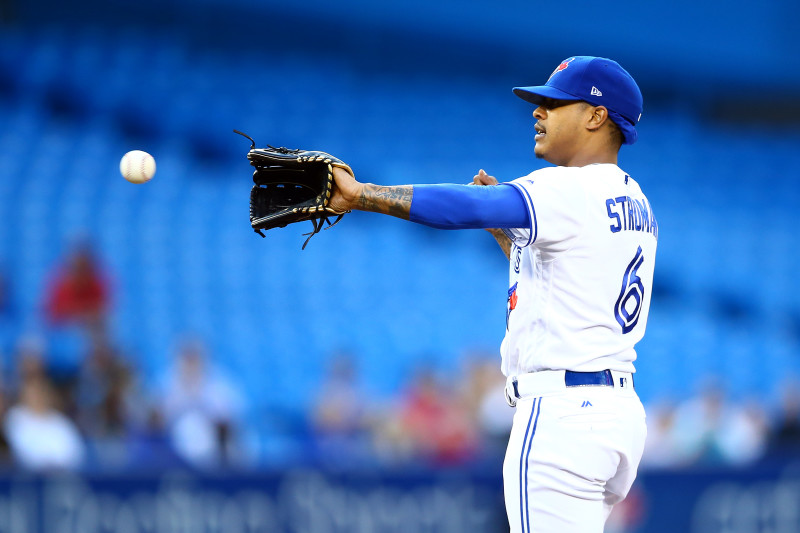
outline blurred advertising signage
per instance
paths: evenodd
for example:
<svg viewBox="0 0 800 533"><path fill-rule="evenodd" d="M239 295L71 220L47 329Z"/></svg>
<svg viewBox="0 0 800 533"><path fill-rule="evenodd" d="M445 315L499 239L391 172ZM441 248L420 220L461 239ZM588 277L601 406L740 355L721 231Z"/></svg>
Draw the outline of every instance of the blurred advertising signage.
<svg viewBox="0 0 800 533"><path fill-rule="evenodd" d="M415 477L376 475L328 475L314 471L299 471L272 476L214 477L173 474L162 476L110 476L5 477L0 482L0 533L266 533L361 532L390 533L439 532L443 533L495 531L507 525L502 504L502 486L499 479L473 479L461 475L450 478L429 473Z"/></svg>

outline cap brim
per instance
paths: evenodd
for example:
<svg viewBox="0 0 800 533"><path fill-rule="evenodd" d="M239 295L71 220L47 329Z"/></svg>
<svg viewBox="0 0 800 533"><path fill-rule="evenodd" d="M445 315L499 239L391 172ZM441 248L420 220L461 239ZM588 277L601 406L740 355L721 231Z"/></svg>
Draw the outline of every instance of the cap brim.
<svg viewBox="0 0 800 533"><path fill-rule="evenodd" d="M580 100L580 98L550 86L543 86L519 87L513 88L513 93L522 99L534 104L540 105L543 99L546 98L558 100Z"/></svg>

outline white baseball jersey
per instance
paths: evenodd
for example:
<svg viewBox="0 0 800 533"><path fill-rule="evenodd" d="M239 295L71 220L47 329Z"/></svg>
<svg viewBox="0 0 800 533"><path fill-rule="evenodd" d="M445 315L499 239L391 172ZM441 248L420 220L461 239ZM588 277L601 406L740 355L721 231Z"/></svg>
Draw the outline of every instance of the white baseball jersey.
<svg viewBox="0 0 800 533"><path fill-rule="evenodd" d="M634 373L635 345L644 335L650 304L658 231L658 226L650 204L635 180L614 164L593 164L583 167L553 167L540 170L508 183L518 189L527 204L531 221L529 228L503 230L512 241L507 316L507 331L501 347L503 374L511 376L543 370L565 370L592 372L607 369Z"/></svg>

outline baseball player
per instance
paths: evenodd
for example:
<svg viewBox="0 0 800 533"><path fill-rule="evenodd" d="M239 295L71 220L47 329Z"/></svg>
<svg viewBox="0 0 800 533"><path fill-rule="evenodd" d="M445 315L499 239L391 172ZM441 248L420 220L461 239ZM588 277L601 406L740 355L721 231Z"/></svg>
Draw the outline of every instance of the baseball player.
<svg viewBox="0 0 800 533"><path fill-rule="evenodd" d="M644 335L650 303L658 230L654 212L636 180L616 165L621 144L634 144L642 108L642 94L632 77L616 62L600 57L576 56L561 62L544 85L514 88L514 94L534 105L535 155L555 165L503 184L481 170L473 179L474 186L448 184L401 186L382 186L357 182L347 171L334 169L336 185L330 206L342 211L353 209L383 213L440 229L489 228L511 261L506 313L506 334L501 346L502 370L507 378L506 397L516 411L503 468L506 509L512 533L601 532L613 505L625 498L635 478L646 435L644 409L633 387L635 345Z"/></svg>

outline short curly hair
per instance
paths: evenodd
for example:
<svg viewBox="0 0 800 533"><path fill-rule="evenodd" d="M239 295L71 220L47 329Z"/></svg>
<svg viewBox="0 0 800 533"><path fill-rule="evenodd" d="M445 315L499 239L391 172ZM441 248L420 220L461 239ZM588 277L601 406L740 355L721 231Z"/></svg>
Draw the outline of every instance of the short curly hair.
<svg viewBox="0 0 800 533"><path fill-rule="evenodd" d="M608 120L610 129L610 133L612 142L616 145L618 149L624 144L625 140L623 132L615 122L609 118Z"/></svg>

